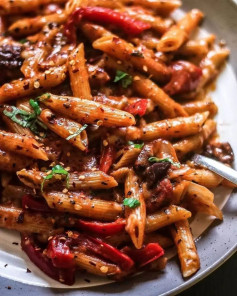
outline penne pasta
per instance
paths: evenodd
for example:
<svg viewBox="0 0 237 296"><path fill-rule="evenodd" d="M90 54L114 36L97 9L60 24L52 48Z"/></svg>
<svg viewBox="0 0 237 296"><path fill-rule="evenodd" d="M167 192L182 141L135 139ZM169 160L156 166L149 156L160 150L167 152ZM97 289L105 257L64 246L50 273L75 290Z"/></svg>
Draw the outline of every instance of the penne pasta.
<svg viewBox="0 0 237 296"><path fill-rule="evenodd" d="M136 8L132 9L131 7L123 7L125 8L119 10L122 12L124 12L135 19L150 24L152 28L160 34L164 34L170 27L173 23L174 22L170 19L169 18L165 19L158 16L154 17L153 15L146 13L147 11L143 9L140 9Z"/></svg>
<svg viewBox="0 0 237 296"><path fill-rule="evenodd" d="M134 47L130 44L124 40L112 35L110 36L105 36L101 38L94 41L93 46L94 48L102 51L113 57L122 61L128 62L132 64L136 69L141 71L145 73L150 73L154 79L160 82L165 82L169 77L170 73L168 68L162 64L149 57L145 52L140 52Z"/></svg>
<svg viewBox="0 0 237 296"><path fill-rule="evenodd" d="M156 84L151 80L143 76L138 73L131 71L131 67L124 67L124 65L117 64L115 60L111 58L107 57L105 60L106 67L114 69L118 69L130 73L133 77L132 89L142 97L151 99L154 104L157 105L164 115L167 117L187 116L186 112L180 104L176 102L171 98Z"/></svg>
<svg viewBox="0 0 237 296"><path fill-rule="evenodd" d="M192 235L188 221L189 220L183 220L175 223L173 227L172 226L170 227L172 236L177 249L179 260L181 265L181 269L183 277L188 277L192 275L198 271L200 267L200 261Z"/></svg>
<svg viewBox="0 0 237 296"><path fill-rule="evenodd" d="M214 216L218 219L223 220L223 215L222 213L213 202L214 197L213 193L203 186L191 182L188 188L186 198L188 201L193 211L204 213L209 215Z"/></svg>
<svg viewBox="0 0 237 296"><path fill-rule="evenodd" d="M170 28L161 38L157 47L157 50L163 52L170 52L175 51L180 48L182 44L186 41L191 33L197 26L202 19L203 15L201 11L197 9L193 9L188 13L175 25Z"/></svg>
<svg viewBox="0 0 237 296"><path fill-rule="evenodd" d="M147 234L174 223L178 221L187 219L191 217L191 212L181 207L173 205L170 206L150 215L147 216L146 222L146 226L145 230Z"/></svg>
<svg viewBox="0 0 237 296"><path fill-rule="evenodd" d="M204 38L197 40L190 40L183 45L177 52L176 54L179 56L192 57L196 56L200 57L204 57L208 53L211 46L213 45L216 38L215 35L212 34Z"/></svg>
<svg viewBox="0 0 237 296"><path fill-rule="evenodd" d="M23 212L22 209L14 208L12 207L0 206L0 226L1 228L5 228L22 232L37 233L44 234L49 236L49 235L53 234L54 228L54 223L53 223L51 218L44 218L39 214L32 214Z"/></svg>
<svg viewBox="0 0 237 296"><path fill-rule="evenodd" d="M62 83L66 78L66 70L65 66L63 66L58 68L52 69L47 72L38 74L35 78L29 78L21 80L16 80L10 83L3 84L0 88L0 105L6 102L35 94L42 90L46 90L50 88L58 85Z"/></svg>
<svg viewBox="0 0 237 296"><path fill-rule="evenodd" d="M58 96L51 94L46 94L40 97L40 101L48 107L64 115L69 115L69 117L77 121L81 121L85 123L94 124L99 123L99 125L110 126L127 126L135 124L135 119L130 113L115 109L99 103L87 100L72 97Z"/></svg>
<svg viewBox="0 0 237 296"><path fill-rule="evenodd" d="M85 61L85 58L84 45L81 43L69 56L67 65L68 67L70 77L70 81L71 87L73 94L74 97L78 97L89 100L92 100L91 93L89 82L89 76Z"/></svg>
<svg viewBox="0 0 237 296"><path fill-rule="evenodd" d="M131 198L136 200L140 203L137 207L133 209L125 208L125 216L127 221L126 224L126 230L130 236L133 243L136 248L139 249L142 247L144 239L144 235L146 218L146 208L143 194L139 187L138 180L133 170L129 170L125 182L125 195L128 199Z"/></svg>
<svg viewBox="0 0 237 296"><path fill-rule="evenodd" d="M200 151L203 145L208 138L215 132L216 128L216 124L213 120L209 119L205 122L205 123L201 132L195 135L182 139L174 144L173 146L175 149L179 158L182 158L189 153L198 152Z"/></svg>
<svg viewBox="0 0 237 296"><path fill-rule="evenodd" d="M207 99L207 100L196 101L192 101L182 104L182 106L184 109L188 114L188 115L192 115L196 113L201 113L207 111L210 113L210 116L214 116L218 112L218 108L216 104L211 100Z"/></svg>
<svg viewBox="0 0 237 296"><path fill-rule="evenodd" d="M215 173L205 169L191 169L191 170L185 173L182 177L184 180L187 180L198 184L204 186L208 188L214 188L218 186L222 182L223 178Z"/></svg>
<svg viewBox="0 0 237 296"><path fill-rule="evenodd" d="M65 178L58 179L65 182L63 185L68 187L68 189L74 191L78 190L93 189L106 189L114 187L118 185L114 178L100 171L90 171L92 172L70 173L66 183ZM29 187L34 188L40 189L42 185L43 181L45 187L50 186L58 180L56 177L50 180L44 180L47 175L47 173L35 170L27 170L23 169L23 170L17 172L18 177L22 183Z"/></svg>
<svg viewBox="0 0 237 296"><path fill-rule="evenodd" d="M33 162L31 158L23 157L25 156L15 154L11 152L4 151L0 149L0 170L3 171L11 172L15 172L22 169L26 167L29 167L33 165Z"/></svg>
<svg viewBox="0 0 237 296"><path fill-rule="evenodd" d="M45 5L53 3L59 4L64 3L67 1L65 0L29 0L25 1L19 0L10 1L6 0L1 0L0 14L16 14L28 12L37 10L41 5Z"/></svg>
<svg viewBox="0 0 237 296"><path fill-rule="evenodd" d="M174 10L181 6L181 1L179 0L137 0L118 0L121 2L125 4L131 4L140 5L149 8L157 10L158 13L164 15L168 15Z"/></svg>
<svg viewBox="0 0 237 296"><path fill-rule="evenodd" d="M49 192L44 192L43 195L49 207L56 210L60 212L67 212L77 214L83 217L91 218L100 220L105 221L114 221L121 214L123 210L121 205L115 202L95 198L91 199L87 197L82 193L72 192L68 192L67 194L60 192L54 191Z"/></svg>
<svg viewBox="0 0 237 296"><path fill-rule="evenodd" d="M83 151L87 150L88 144L88 140L87 136L86 131L82 129L82 125L72 120L63 117L57 116L52 112L48 109L44 109L41 113L39 117L42 122L51 130L61 137L65 139L74 146Z"/></svg>
<svg viewBox="0 0 237 296"><path fill-rule="evenodd" d="M140 130L140 133L136 131L130 130L128 129L127 133L127 137L132 140L139 139L147 141L152 140L159 138L180 138L200 132L202 129L202 127L206 120L210 112L204 112L202 113L198 113L192 116L188 117L177 117L177 118L160 121L148 124Z"/></svg>
<svg viewBox="0 0 237 296"><path fill-rule="evenodd" d="M140 153L141 149L136 148L132 147L129 147L129 148L122 152L121 153L123 154L119 155L120 158L118 162L114 164L114 170L116 170L123 167L126 167L134 163Z"/></svg>
<svg viewBox="0 0 237 296"><path fill-rule="evenodd" d="M31 158L44 160L48 160L47 154L46 153L41 146L35 139L25 136L7 132L3 131L0 131L0 148L4 150L17 153Z"/></svg>
<svg viewBox="0 0 237 296"><path fill-rule="evenodd" d="M99 276L111 276L115 274L120 273L121 271L119 267L113 264L106 262L101 259L94 256L91 256L86 254L79 251L74 251L74 255L76 266L84 271L84 270L92 274Z"/></svg>

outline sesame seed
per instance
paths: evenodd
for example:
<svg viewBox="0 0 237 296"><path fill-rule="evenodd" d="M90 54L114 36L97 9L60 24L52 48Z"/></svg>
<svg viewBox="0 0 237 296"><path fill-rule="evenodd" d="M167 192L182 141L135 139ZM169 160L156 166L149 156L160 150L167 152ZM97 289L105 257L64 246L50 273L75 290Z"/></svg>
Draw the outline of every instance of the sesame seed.
<svg viewBox="0 0 237 296"><path fill-rule="evenodd" d="M146 73L148 70L147 66L145 65L144 64L143 69Z"/></svg>
<svg viewBox="0 0 237 296"><path fill-rule="evenodd" d="M108 272L108 267L106 266L101 266L100 268L101 272L106 273Z"/></svg>
<svg viewBox="0 0 237 296"><path fill-rule="evenodd" d="M84 175L80 175L82 176L79 176L79 180L85 180L85 176Z"/></svg>
<svg viewBox="0 0 237 296"><path fill-rule="evenodd" d="M83 207L78 204L75 204L74 207L75 210L81 210L82 208Z"/></svg>
<svg viewBox="0 0 237 296"><path fill-rule="evenodd" d="M140 79L140 77L138 76L136 76L132 79L135 81L141 80Z"/></svg>
<svg viewBox="0 0 237 296"><path fill-rule="evenodd" d="M39 81L35 81L34 84L34 88L38 89L40 86L40 85Z"/></svg>
<svg viewBox="0 0 237 296"><path fill-rule="evenodd" d="M75 60L72 60L68 63L71 65L75 65Z"/></svg>
<svg viewBox="0 0 237 296"><path fill-rule="evenodd" d="M104 146L108 146L108 144L109 144L107 140L103 140L103 144Z"/></svg>
<svg viewBox="0 0 237 296"><path fill-rule="evenodd" d="M70 152L67 152L67 156L70 157Z"/></svg>
<svg viewBox="0 0 237 296"><path fill-rule="evenodd" d="M69 192L68 191L68 189L64 188L62 192L65 193Z"/></svg>
<svg viewBox="0 0 237 296"><path fill-rule="evenodd" d="M100 126L104 123L103 122L102 120L98 120L96 124L99 126Z"/></svg>

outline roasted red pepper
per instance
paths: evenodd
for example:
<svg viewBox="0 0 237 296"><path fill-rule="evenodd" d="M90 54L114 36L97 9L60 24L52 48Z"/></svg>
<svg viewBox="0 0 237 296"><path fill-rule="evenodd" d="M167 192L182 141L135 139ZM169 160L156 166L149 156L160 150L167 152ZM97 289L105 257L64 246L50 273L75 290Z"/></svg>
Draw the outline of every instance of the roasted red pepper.
<svg viewBox="0 0 237 296"><path fill-rule="evenodd" d="M56 235L58 236L53 237L49 242L47 250L47 256L51 259L54 266L58 268L74 268L75 266L74 256L72 252L70 251L70 247L71 241L64 236L60 235Z"/></svg>
<svg viewBox="0 0 237 296"><path fill-rule="evenodd" d="M126 224L125 220L120 218L121 219L118 219L114 222L109 223L105 223L94 221L88 221L80 219L77 221L75 226L84 231L87 231L96 234L100 236L110 236L119 233L124 230Z"/></svg>
<svg viewBox="0 0 237 296"><path fill-rule="evenodd" d="M75 42L76 38L75 33L75 25L80 23L83 19L84 20L106 24L113 25L123 30L125 34L132 35L137 35L150 28L150 24L145 23L141 21L136 20L127 15L123 13L117 12L113 10L108 8L98 7L83 7L81 8L77 8L74 12L70 17L66 25L65 30L67 37L71 40Z"/></svg>
<svg viewBox="0 0 237 296"><path fill-rule="evenodd" d="M148 101L145 99L140 99L135 102L125 107L125 111L126 111L134 115L139 115L141 118L146 112Z"/></svg>
<svg viewBox="0 0 237 296"><path fill-rule="evenodd" d="M110 168L113 163L115 155L115 149L113 145L106 145L108 146L103 146L102 150L102 154L100 160L100 164L99 169L105 173L107 173L108 172Z"/></svg>
<svg viewBox="0 0 237 296"><path fill-rule="evenodd" d="M155 260L164 255L164 251L162 247L157 243L149 243L144 247L140 249L137 249L126 246L121 251L126 254L133 259L136 264L138 267L142 267L150 263Z"/></svg>
<svg viewBox="0 0 237 296"><path fill-rule="evenodd" d="M42 212L50 212L51 210L48 206L46 202L47 201L42 200L38 200L30 195L28 194L27 194L23 196L22 201L22 208L25 210L30 210Z"/></svg>
<svg viewBox="0 0 237 296"><path fill-rule="evenodd" d="M202 69L189 62L185 61L177 61L171 65L172 72L172 76L170 81L163 89L166 93L170 95L170 96L181 95L188 93L195 90L197 87L199 83L200 79L202 75Z"/></svg>
<svg viewBox="0 0 237 296"><path fill-rule="evenodd" d="M114 247L97 238L86 236L84 236L83 240L87 248L87 249L96 254L110 260L112 262L118 265L122 270L127 271L131 270L134 265L134 263L132 259L128 256L120 251Z"/></svg>
<svg viewBox="0 0 237 296"><path fill-rule="evenodd" d="M68 269L57 268L53 265L52 261L45 255L44 256L43 250L35 245L34 241L32 236L29 236L25 234L21 234L21 246L32 262L47 275L55 280L67 285L73 285L75 281L75 268L66 268Z"/></svg>

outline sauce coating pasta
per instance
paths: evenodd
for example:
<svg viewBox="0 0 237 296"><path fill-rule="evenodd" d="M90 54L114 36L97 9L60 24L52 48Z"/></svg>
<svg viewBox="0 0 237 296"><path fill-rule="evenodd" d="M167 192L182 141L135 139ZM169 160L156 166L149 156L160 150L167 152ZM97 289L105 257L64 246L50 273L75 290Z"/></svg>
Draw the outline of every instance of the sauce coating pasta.
<svg viewBox="0 0 237 296"><path fill-rule="evenodd" d="M216 78L229 54L229 49L216 45L214 34L198 40L190 39L191 33L197 28L203 17L203 12L194 8L178 21L171 19L171 13L182 4L180 0L120 0L116 1L98 0L1 0L0 8L0 170L1 182L0 227L20 232L22 249L34 264L50 277L66 285L74 285L76 270L85 270L92 274L120 280L145 269L160 270L166 266L166 249L174 245L177 249L183 277L189 277L199 270L200 262L188 219L199 211L223 220L223 214L214 203L214 195L209 189L221 184L234 187L221 177L190 162L190 156L195 152L204 153L231 166L234 155L229 143L218 143L215 136L216 124L213 118L219 107L207 96L208 84Z"/></svg>

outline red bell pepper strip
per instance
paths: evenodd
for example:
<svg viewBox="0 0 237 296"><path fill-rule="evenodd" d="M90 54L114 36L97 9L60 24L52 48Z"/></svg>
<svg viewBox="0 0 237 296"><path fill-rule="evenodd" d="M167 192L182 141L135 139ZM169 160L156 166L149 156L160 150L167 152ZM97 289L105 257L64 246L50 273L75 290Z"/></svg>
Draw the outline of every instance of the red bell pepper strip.
<svg viewBox="0 0 237 296"><path fill-rule="evenodd" d="M107 173L108 172L110 168L113 163L115 155L115 149L113 145L106 145L108 146L103 146L102 153L100 160L100 164L99 169L105 173Z"/></svg>
<svg viewBox="0 0 237 296"><path fill-rule="evenodd" d="M144 247L140 249L135 249L127 246L122 249L121 251L126 254L133 259L136 264L138 267L142 267L150 263L155 260L164 255L164 251L162 247L157 243L149 243Z"/></svg>
<svg viewBox="0 0 237 296"><path fill-rule="evenodd" d="M134 261L128 256L120 251L114 247L97 238L86 236L81 236L85 245L87 249L96 254L104 258L109 260L114 263L118 265L122 270L127 271L131 270L134 265Z"/></svg>
<svg viewBox="0 0 237 296"><path fill-rule="evenodd" d="M202 69L193 64L189 62L180 60L176 62L171 65L172 73L171 79L169 83L165 85L163 89L167 94L171 96L180 95L194 91L197 87L199 83L200 79L202 75Z"/></svg>
<svg viewBox="0 0 237 296"><path fill-rule="evenodd" d="M125 111L130 113L134 115L139 115L141 118L146 112L148 101L145 99L141 99L125 107Z"/></svg>
<svg viewBox="0 0 237 296"><path fill-rule="evenodd" d="M96 234L100 236L110 236L119 233L125 229L126 222L124 219L120 218L113 222L109 223L105 223L94 221L88 221L80 219L77 221L75 226L84 231L87 231Z"/></svg>
<svg viewBox="0 0 237 296"><path fill-rule="evenodd" d="M42 249L36 247L34 241L32 237L22 233L21 238L21 246L23 250L28 256L31 261L40 269L46 274L50 277L59 282L68 285L73 285L75 281L75 268L63 269L56 268L52 263L52 261L45 255L43 253Z"/></svg>
<svg viewBox="0 0 237 296"><path fill-rule="evenodd" d="M66 238L66 237L61 235L57 235L50 240L47 249L47 256L51 259L54 266L58 268L73 268L75 267L75 263L74 256L70 249L69 244L70 246L71 241Z"/></svg>
<svg viewBox="0 0 237 296"><path fill-rule="evenodd" d="M45 200L38 200L31 196L32 195L27 194L23 196L22 201L22 206L23 210L30 210L42 212L51 212L51 210L48 206Z"/></svg>
<svg viewBox="0 0 237 296"><path fill-rule="evenodd" d="M115 26L123 30L125 34L132 35L138 35L151 27L150 24L145 23L141 21L135 19L123 13L117 12L113 10L108 8L98 7L82 7L76 9L71 16L68 21L65 28L65 32L69 40L75 41L75 24L79 24L83 20L101 23Z"/></svg>

